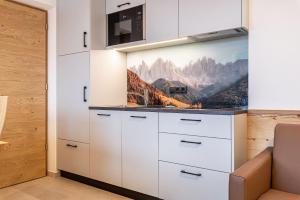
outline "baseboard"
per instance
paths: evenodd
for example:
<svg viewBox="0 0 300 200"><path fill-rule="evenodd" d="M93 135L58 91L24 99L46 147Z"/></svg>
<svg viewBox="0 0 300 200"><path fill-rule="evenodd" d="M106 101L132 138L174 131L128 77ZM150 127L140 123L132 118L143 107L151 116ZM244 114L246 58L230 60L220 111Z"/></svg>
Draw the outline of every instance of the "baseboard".
<svg viewBox="0 0 300 200"><path fill-rule="evenodd" d="M79 182L98 188L104 190L129 198L137 200L161 200L161 199L147 195L130 190L120 187L109 184L95 180L85 177L71 173L63 171L60 172L60 173L62 177L66 178Z"/></svg>
<svg viewBox="0 0 300 200"><path fill-rule="evenodd" d="M60 176L60 172L55 172L47 171L47 176L55 178Z"/></svg>

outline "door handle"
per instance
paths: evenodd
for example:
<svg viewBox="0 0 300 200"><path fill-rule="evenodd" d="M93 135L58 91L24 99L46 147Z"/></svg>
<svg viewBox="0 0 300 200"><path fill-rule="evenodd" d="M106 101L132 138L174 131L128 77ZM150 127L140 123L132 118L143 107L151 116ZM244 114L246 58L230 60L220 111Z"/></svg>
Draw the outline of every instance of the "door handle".
<svg viewBox="0 0 300 200"><path fill-rule="evenodd" d="M83 101L86 102L87 102L86 94L87 88L87 86L84 86L83 91Z"/></svg>
<svg viewBox="0 0 300 200"><path fill-rule="evenodd" d="M131 5L131 3L130 2L126 2L128 3L121 4L116 7L120 8L126 5Z"/></svg>
<svg viewBox="0 0 300 200"><path fill-rule="evenodd" d="M87 36L87 32L84 32L83 35L83 44L84 48L87 48L87 40L86 42Z"/></svg>
<svg viewBox="0 0 300 200"><path fill-rule="evenodd" d="M195 176L200 177L203 175L200 173L194 173L188 172L184 170L181 170L181 173L184 174Z"/></svg>
<svg viewBox="0 0 300 200"><path fill-rule="evenodd" d="M181 119L181 121L185 121L196 122L202 122L202 120L192 119Z"/></svg>
<svg viewBox="0 0 300 200"><path fill-rule="evenodd" d="M195 142L191 141L181 140L181 144L182 143L194 144L201 145L203 143L201 142Z"/></svg>
<svg viewBox="0 0 300 200"><path fill-rule="evenodd" d="M146 119L148 117L144 116L131 116L129 117L133 118Z"/></svg>
<svg viewBox="0 0 300 200"><path fill-rule="evenodd" d="M75 145L68 144L65 146L73 148L77 148L79 146Z"/></svg>
<svg viewBox="0 0 300 200"><path fill-rule="evenodd" d="M108 117L112 116L109 114L96 114L99 116Z"/></svg>

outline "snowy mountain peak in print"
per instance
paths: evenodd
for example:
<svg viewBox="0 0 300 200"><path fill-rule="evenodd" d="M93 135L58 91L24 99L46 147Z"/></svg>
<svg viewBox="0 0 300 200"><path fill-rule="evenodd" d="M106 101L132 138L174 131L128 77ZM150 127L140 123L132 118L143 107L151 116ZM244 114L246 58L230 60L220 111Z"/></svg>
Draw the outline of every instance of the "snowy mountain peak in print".
<svg viewBox="0 0 300 200"><path fill-rule="evenodd" d="M248 63L247 40L243 39L233 39L216 42L208 43L204 46L200 44L185 45L177 47L171 47L155 50L141 52L137 52L132 55L128 55L129 59L128 70L142 81L144 86L149 85L150 96L158 98L153 100L151 104L168 105L183 107L212 108L239 107L248 105ZM133 92L143 91L144 88L139 88L131 84L136 84L138 82L130 80L132 76L128 76L128 91ZM169 88L185 88L188 90L183 93L171 93ZM127 99L129 103L144 104L136 97L131 96ZM185 50L190 51L190 55L179 54L184 51ZM199 55L192 55L194 51L198 51ZM155 95L150 93L155 91L161 93ZM172 51L176 54L172 57ZM226 59L226 56L231 58ZM156 89L152 91L151 88Z"/></svg>

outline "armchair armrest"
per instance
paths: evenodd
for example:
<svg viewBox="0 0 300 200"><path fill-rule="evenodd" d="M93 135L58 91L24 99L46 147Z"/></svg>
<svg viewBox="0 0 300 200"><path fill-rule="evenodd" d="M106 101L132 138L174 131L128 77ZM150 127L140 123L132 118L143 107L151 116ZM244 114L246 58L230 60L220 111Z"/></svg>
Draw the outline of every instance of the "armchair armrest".
<svg viewBox="0 0 300 200"><path fill-rule="evenodd" d="M271 187L271 182L272 160L272 148L268 148L253 159L249 161L230 175L230 181L229 192L230 200L256 200L264 193L268 191Z"/></svg>

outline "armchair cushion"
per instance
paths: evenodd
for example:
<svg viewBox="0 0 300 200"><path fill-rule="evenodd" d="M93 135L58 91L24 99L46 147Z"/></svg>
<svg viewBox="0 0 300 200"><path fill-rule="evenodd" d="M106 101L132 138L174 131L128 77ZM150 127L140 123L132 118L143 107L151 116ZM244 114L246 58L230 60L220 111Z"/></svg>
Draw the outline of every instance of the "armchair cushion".
<svg viewBox="0 0 300 200"><path fill-rule="evenodd" d="M272 187L273 189L295 194L300 194L300 125L283 124L279 124L275 130L275 134L273 156L272 183Z"/></svg>
<svg viewBox="0 0 300 200"><path fill-rule="evenodd" d="M230 190L229 192L230 196L230 200L256 200L263 194L269 190L271 186L271 179L272 157L272 148L268 148L263 152L253 159L249 161L240 168L230 175Z"/></svg>
<svg viewBox="0 0 300 200"><path fill-rule="evenodd" d="M280 191L276 190L272 190L274 189L270 190L266 193L261 196L258 200L300 200L300 195L297 195L293 194Z"/></svg>

